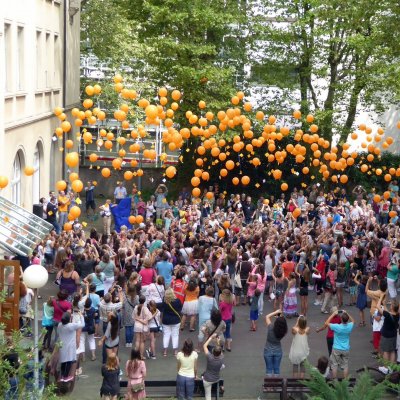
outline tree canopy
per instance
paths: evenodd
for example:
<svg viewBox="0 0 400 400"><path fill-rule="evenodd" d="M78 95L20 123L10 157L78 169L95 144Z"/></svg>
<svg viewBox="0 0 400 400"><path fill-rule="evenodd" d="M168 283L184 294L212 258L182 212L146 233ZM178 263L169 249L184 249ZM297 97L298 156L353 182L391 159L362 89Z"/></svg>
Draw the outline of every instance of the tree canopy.
<svg viewBox="0 0 400 400"><path fill-rule="evenodd" d="M342 143L352 130L357 112L361 109L381 112L389 105L398 101L400 87L397 78L400 66L399 61L398 29L394 29L396 20L398 21L400 6L395 0L372 1L366 0L334 1L318 0L262 0L255 2L259 10L251 18L253 45L252 51L259 66L265 66L266 79L271 85L281 89L270 102L267 97L265 107L274 110L274 104L287 104L300 103L302 112L307 113L310 109L315 112L322 136L329 139L334 134L338 134ZM272 62L273 69L268 68Z"/></svg>

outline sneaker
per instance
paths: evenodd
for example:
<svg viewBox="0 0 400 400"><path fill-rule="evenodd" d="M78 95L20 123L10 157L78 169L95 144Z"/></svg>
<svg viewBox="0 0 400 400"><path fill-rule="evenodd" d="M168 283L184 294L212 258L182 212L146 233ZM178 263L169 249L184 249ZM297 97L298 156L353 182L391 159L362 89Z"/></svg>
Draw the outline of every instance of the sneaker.
<svg viewBox="0 0 400 400"><path fill-rule="evenodd" d="M315 306L321 305L320 302L316 301L313 303Z"/></svg>
<svg viewBox="0 0 400 400"><path fill-rule="evenodd" d="M146 357L148 359L150 359L150 352L147 348L145 351Z"/></svg>
<svg viewBox="0 0 400 400"><path fill-rule="evenodd" d="M322 311L321 309L321 313L325 314L329 314L329 312L327 311Z"/></svg>
<svg viewBox="0 0 400 400"><path fill-rule="evenodd" d="M389 369L383 366L382 366L378 368L379 371L386 375L387 374L389 373Z"/></svg>
<svg viewBox="0 0 400 400"><path fill-rule="evenodd" d="M130 343L126 343L125 346L127 348L132 347L132 344Z"/></svg>
<svg viewBox="0 0 400 400"><path fill-rule="evenodd" d="M79 368L75 371L75 375L78 376L82 374L82 368Z"/></svg>
<svg viewBox="0 0 400 400"><path fill-rule="evenodd" d="M156 356L152 354L150 358L153 360L156 360Z"/></svg>

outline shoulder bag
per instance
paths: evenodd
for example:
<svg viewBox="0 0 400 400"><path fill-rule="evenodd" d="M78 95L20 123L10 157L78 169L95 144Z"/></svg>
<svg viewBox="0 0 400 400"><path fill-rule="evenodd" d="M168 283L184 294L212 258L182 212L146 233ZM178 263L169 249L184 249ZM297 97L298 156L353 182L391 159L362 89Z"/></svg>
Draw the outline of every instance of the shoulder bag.
<svg viewBox="0 0 400 400"><path fill-rule="evenodd" d="M241 273L242 262L240 262L239 270L236 273L234 277L234 284L236 288L242 289L242 285L240 273Z"/></svg>
<svg viewBox="0 0 400 400"><path fill-rule="evenodd" d="M181 322L181 316L173 306L169 303L168 304L168 305L177 316L178 316L180 320Z"/></svg>
<svg viewBox="0 0 400 400"><path fill-rule="evenodd" d="M163 328L162 325L160 325L157 321L157 317L156 319L157 311L156 314L153 315L154 323L155 321L156 327L158 332L163 332Z"/></svg>

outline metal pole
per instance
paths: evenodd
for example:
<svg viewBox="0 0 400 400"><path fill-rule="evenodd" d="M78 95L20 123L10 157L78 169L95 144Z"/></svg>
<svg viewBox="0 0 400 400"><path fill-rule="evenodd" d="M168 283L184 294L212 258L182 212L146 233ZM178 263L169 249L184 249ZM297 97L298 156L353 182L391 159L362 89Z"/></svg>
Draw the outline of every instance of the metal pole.
<svg viewBox="0 0 400 400"><path fill-rule="evenodd" d="M38 320L38 312L37 297L38 289L34 289L34 381L35 397L38 398L39 394L39 348L38 341L39 337Z"/></svg>

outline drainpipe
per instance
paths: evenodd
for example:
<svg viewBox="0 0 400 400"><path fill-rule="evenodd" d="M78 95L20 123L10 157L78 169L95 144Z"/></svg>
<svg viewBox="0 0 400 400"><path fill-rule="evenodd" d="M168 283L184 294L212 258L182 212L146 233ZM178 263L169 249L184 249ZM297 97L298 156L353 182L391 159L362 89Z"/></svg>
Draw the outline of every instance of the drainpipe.
<svg viewBox="0 0 400 400"><path fill-rule="evenodd" d="M64 0L63 28L63 71L62 94L62 106L65 110L66 104L66 91L67 69L66 71L67 65L67 22L67 1L69 0ZM64 157L63 156L62 163L62 179L66 179L66 169ZM62 136L62 146L65 150L65 143L66 141L64 133Z"/></svg>

